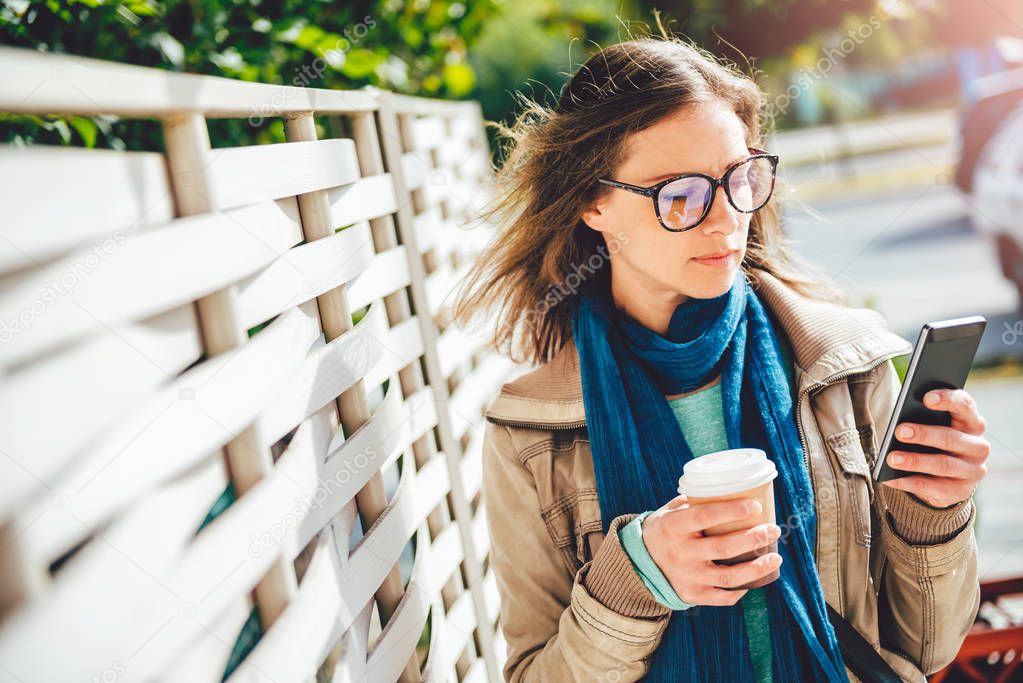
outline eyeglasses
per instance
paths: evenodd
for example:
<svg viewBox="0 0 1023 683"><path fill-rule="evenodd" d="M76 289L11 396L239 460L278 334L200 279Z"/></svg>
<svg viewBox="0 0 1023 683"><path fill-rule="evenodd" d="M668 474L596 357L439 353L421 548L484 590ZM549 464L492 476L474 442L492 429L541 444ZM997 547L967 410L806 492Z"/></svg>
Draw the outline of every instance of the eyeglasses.
<svg viewBox="0 0 1023 683"><path fill-rule="evenodd" d="M730 166L719 179L700 173L689 173L669 178L649 187L641 187L601 177L598 182L652 198L658 220L664 229L674 232L683 232L698 226L709 214L713 204L718 186L723 186L730 204L738 211L751 214L766 205L773 191L779 156L749 147L751 156Z"/></svg>

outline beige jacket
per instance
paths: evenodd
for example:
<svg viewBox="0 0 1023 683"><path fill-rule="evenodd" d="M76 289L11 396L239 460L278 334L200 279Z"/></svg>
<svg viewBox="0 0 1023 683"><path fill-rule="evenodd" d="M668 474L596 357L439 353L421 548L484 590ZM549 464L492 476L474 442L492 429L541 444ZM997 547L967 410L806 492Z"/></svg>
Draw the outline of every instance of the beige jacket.
<svg viewBox="0 0 1023 683"><path fill-rule="evenodd" d="M890 331L878 312L809 300L763 271L753 271L751 282L793 354L797 387L796 420L813 486L818 524L814 553L825 599L845 616L906 681L920 681L953 660L980 606L973 499L945 509L933 508L910 494L873 483L870 471L901 385L890 358L912 352L910 343ZM577 351L570 341L547 363L504 385L486 409L482 492L491 543L491 560L501 600L501 627L507 646L504 680L566 683L570 681L634 681L643 677L666 626L671 611L657 603L635 572L618 541L617 531L642 511L616 517L604 537L584 412Z"/></svg>

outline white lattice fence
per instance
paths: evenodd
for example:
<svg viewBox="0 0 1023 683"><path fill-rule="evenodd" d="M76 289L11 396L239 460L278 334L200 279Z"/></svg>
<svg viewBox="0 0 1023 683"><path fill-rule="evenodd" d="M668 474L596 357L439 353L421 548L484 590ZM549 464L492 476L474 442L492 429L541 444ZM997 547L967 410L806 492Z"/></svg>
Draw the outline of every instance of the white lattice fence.
<svg viewBox="0 0 1023 683"><path fill-rule="evenodd" d="M483 341L446 325L445 298L491 233L488 225L465 230L470 210L486 197L491 171L479 106L366 91L330 91L257 84L0 48L0 112L100 114L156 120L166 153L35 146L0 148L0 577L0 680L352 681L499 680L503 656L495 625L499 608L492 574L486 572L487 534L479 494L483 404L518 369L489 352ZM209 119L283 118L288 143L211 149ZM318 140L316 123L325 122L333 137Z"/></svg>

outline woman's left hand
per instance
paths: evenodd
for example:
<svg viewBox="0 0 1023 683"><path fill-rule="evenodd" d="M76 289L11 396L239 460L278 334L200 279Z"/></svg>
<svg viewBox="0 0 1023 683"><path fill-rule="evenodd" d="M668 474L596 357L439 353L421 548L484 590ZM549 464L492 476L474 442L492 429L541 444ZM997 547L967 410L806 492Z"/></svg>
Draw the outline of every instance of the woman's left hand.
<svg viewBox="0 0 1023 683"><path fill-rule="evenodd" d="M887 462L893 468L921 473L882 482L894 488L910 492L934 507L947 507L968 499L986 474L986 461L990 452L990 444L982 437L986 428L986 420L978 413L975 399L963 389L943 389L929 391L925 396L925 404L928 408L950 412L952 419L949 427L905 422L899 423L895 434L899 441L930 446L941 450L941 453L918 453L894 450L889 453ZM908 427L913 431L911 435L905 432ZM932 402L932 395L939 400Z"/></svg>

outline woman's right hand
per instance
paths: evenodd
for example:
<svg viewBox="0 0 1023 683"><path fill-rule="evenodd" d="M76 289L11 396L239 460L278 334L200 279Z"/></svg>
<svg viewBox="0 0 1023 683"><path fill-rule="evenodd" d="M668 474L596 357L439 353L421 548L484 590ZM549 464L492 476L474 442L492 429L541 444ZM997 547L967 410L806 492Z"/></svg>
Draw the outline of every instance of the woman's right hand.
<svg viewBox="0 0 1023 683"><path fill-rule="evenodd" d="M703 530L725 523L739 521L760 514L761 508L759 501L744 498L689 506L686 495L680 495L645 518L642 523L643 540L651 557L683 601L693 605L728 606L736 604L749 589L725 590L750 583L774 571L781 564L782 558L777 552L767 553L752 560L733 565L718 565L713 560L727 559L765 547L780 537L780 527L774 524L762 524L720 535L704 536Z"/></svg>

